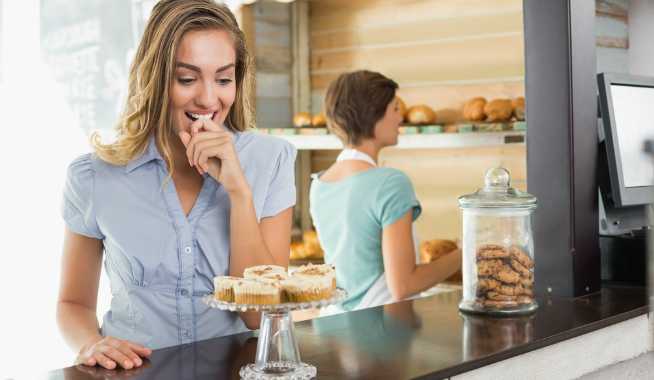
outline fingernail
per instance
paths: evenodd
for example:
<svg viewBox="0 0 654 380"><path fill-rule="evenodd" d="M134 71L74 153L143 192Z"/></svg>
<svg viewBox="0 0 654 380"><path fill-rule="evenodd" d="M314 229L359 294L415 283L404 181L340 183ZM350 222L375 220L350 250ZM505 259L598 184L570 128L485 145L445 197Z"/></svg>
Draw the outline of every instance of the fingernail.
<svg viewBox="0 0 654 380"><path fill-rule="evenodd" d="M124 368L129 369L133 367L133 365L131 361L127 360L123 363L124 367Z"/></svg>
<svg viewBox="0 0 654 380"><path fill-rule="evenodd" d="M134 360L136 361L136 364L137 366L141 366L142 364L142 360L138 359Z"/></svg>
<svg viewBox="0 0 654 380"><path fill-rule="evenodd" d="M114 368L116 364L112 361L111 361L107 363L107 367L110 369L113 369Z"/></svg>

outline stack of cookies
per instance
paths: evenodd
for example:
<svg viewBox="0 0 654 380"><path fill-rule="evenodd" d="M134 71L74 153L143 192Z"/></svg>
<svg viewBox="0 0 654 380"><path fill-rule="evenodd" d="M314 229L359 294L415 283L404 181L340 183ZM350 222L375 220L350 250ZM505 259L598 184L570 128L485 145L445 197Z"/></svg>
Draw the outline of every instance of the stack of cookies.
<svg viewBox="0 0 654 380"><path fill-rule="evenodd" d="M533 284L534 280L533 273L534 263L530 256L519 246L511 246L507 248L501 245L488 244L477 247L476 255L477 282L476 289L476 302L480 308L497 309L509 309L533 303Z"/></svg>
<svg viewBox="0 0 654 380"><path fill-rule="evenodd" d="M330 298L335 290L335 269L329 265L314 265L310 264L301 267L289 275L285 267L273 265L264 265L246 268L244 272L244 278L228 276L219 276L214 278L214 296L216 300L241 304L271 305L286 302L302 302L315 301Z"/></svg>

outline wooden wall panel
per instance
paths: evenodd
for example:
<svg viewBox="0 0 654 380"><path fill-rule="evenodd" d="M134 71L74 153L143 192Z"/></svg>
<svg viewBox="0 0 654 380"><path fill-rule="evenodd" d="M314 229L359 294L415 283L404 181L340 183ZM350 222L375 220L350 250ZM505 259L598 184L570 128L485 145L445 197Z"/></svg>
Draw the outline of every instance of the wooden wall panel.
<svg viewBox="0 0 654 380"><path fill-rule="evenodd" d="M459 111L464 101L474 96L497 97L515 97L524 95L524 50L522 16L522 2L518 0L404 0L397 1L381 0L344 1L340 0L317 0L310 3L312 112L320 111L327 86L341 73L361 69L380 71L399 83L401 95L408 105L427 104L437 110ZM438 121L447 123L460 121L460 114L446 112L447 117Z"/></svg>
<svg viewBox="0 0 654 380"><path fill-rule="evenodd" d="M247 37L254 44L250 49L255 61L256 70L255 74L256 96L255 106L257 126L261 128L276 128L290 126L292 118L292 95L291 82L292 64L291 41L291 20L290 5L274 2L259 2L245 7L249 9L251 24L246 32L254 37Z"/></svg>
<svg viewBox="0 0 654 380"><path fill-rule="evenodd" d="M435 20L431 19L414 21L409 28L403 24L382 25L375 27L364 27L356 29L338 29L331 31L315 31L311 36L311 47L314 52L321 53L343 50L353 50L363 46L375 47L402 43L419 45L429 41L447 40L455 36L459 38L477 38L486 34L496 34L511 33L519 30L522 26L519 11L517 15L513 13L498 14L491 17L484 15L474 15L469 17L464 24L458 18ZM434 28L435 21L439 27ZM429 29L429 33L424 32Z"/></svg>
<svg viewBox="0 0 654 380"><path fill-rule="evenodd" d="M597 72L620 72L624 73L628 72L629 66L629 54L628 50L629 46L628 19L628 0L596 0L595 27Z"/></svg>
<svg viewBox="0 0 654 380"><path fill-rule="evenodd" d="M370 27L393 24L411 23L417 20L440 20L456 18L464 18L472 16L522 12L522 2L513 0L430 0L426 1L416 0L335 0L317 0L311 2L311 16L312 32L324 32L347 28Z"/></svg>

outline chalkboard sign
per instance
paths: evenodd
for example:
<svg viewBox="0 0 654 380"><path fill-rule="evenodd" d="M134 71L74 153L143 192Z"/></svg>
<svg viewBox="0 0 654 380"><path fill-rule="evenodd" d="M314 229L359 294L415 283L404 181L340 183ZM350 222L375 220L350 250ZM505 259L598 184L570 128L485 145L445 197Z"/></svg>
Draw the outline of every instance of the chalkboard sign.
<svg viewBox="0 0 654 380"><path fill-rule="evenodd" d="M126 99L127 79L130 64L147 19L155 1L148 0L41 0L41 42L43 58L52 70L56 80L64 87L66 99L82 127L87 134L95 130L104 130L111 129L115 126Z"/></svg>

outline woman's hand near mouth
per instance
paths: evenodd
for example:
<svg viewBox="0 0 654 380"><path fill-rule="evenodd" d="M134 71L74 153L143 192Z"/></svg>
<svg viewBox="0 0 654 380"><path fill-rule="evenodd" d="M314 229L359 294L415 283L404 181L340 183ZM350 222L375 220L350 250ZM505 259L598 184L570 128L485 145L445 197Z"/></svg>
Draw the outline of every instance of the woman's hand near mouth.
<svg viewBox="0 0 654 380"><path fill-rule="evenodd" d="M212 178L221 183L230 196L249 192L249 186L240 165L233 142L232 134L208 119L199 119L191 124L191 132L182 131L178 134L186 148L187 157L190 165L196 168L200 174L208 173Z"/></svg>

